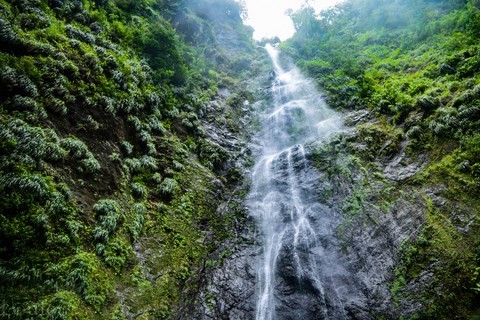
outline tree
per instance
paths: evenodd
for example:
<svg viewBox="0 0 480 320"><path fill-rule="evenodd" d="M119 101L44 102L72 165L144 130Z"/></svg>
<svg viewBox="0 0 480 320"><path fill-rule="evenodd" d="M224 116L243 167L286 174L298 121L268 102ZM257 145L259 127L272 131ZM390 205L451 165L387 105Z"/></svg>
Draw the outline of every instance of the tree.
<svg viewBox="0 0 480 320"><path fill-rule="evenodd" d="M306 36L310 36L314 34L318 28L318 21L316 17L315 10L310 6L303 6L301 9L295 12L291 9L288 9L286 13L291 19L297 34Z"/></svg>

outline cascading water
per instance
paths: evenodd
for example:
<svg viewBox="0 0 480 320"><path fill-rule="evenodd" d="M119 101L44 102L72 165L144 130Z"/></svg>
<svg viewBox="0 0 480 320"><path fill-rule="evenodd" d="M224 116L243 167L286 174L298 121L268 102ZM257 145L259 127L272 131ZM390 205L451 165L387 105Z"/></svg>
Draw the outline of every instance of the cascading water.
<svg viewBox="0 0 480 320"><path fill-rule="evenodd" d="M272 86L273 103L272 108L263 115L263 126L258 138L260 146L257 151L257 158L252 177L253 183L248 204L251 213L257 220L258 227L262 235L262 247L257 269L257 295L256 320L291 319L350 319L345 304L354 299L357 290L341 256L334 231L340 221L326 205L320 203L315 189L318 173L310 166L306 157L306 143L325 137L341 130L342 125L341 116L327 107L311 82L302 77L297 68L286 71L280 66L277 49L267 45L267 49L275 68L276 76Z"/></svg>

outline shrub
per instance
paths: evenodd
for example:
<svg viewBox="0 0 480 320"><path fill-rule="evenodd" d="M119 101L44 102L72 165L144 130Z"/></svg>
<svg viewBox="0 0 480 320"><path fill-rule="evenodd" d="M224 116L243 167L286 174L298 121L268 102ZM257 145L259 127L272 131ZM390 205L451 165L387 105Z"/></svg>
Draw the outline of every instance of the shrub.
<svg viewBox="0 0 480 320"><path fill-rule="evenodd" d="M61 146L67 150L72 157L77 158L82 158L86 157L89 152L88 148L85 144L85 143L78 139L74 137L69 137L67 138L61 139L60 144Z"/></svg>
<svg viewBox="0 0 480 320"><path fill-rule="evenodd" d="M133 145L129 142L127 141L123 141L121 144L122 150L126 155L130 155L133 151Z"/></svg>
<svg viewBox="0 0 480 320"><path fill-rule="evenodd" d="M108 241L110 236L114 233L117 227L118 220L120 219L121 211L120 205L114 200L106 199L101 199L93 206L93 210L96 216L97 220L97 224L94 229L94 237L98 242L102 242L104 243Z"/></svg>
<svg viewBox="0 0 480 320"><path fill-rule="evenodd" d="M101 266L100 262L93 253L82 252L71 257L66 258L60 265L54 265L47 270L46 274L61 281L56 285L63 285L68 289L77 292L84 301L94 307L98 312L112 292L112 287L107 275Z"/></svg>
<svg viewBox="0 0 480 320"><path fill-rule="evenodd" d="M146 207L143 204L137 203L133 205L132 210L133 215L134 213L134 217L133 221L130 226L130 230L132 235L135 240L139 237L142 230L145 219L145 215L147 211Z"/></svg>
<svg viewBox="0 0 480 320"><path fill-rule="evenodd" d="M148 190L147 188L144 184L136 182L131 185L132 193L133 195L137 197L146 198L148 194Z"/></svg>
<svg viewBox="0 0 480 320"><path fill-rule="evenodd" d="M100 170L101 169L101 165L99 163L93 156L94 155L89 152L86 159L81 160L81 166L89 173L94 173Z"/></svg>
<svg viewBox="0 0 480 320"><path fill-rule="evenodd" d="M177 181L171 178L165 178L162 182L158 187L158 190L164 194L172 194L174 191L178 186L178 185Z"/></svg>

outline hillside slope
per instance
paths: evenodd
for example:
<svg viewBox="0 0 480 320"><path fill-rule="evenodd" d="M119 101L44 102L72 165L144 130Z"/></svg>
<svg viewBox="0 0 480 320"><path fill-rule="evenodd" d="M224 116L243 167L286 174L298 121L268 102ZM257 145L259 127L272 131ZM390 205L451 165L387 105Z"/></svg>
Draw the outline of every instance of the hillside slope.
<svg viewBox="0 0 480 320"><path fill-rule="evenodd" d="M372 311L376 318L435 319L475 319L479 317L480 272L479 173L480 73L478 37L480 33L480 5L478 1L415 1L351 0L316 16L312 8L306 7L291 15L297 30L293 38L282 44L283 50L293 57L297 64L318 83L330 105L345 112L351 129L327 145L319 146L312 159L324 174L325 201L346 214L347 219L337 233L344 240L345 251L355 263L355 269L373 303Z"/></svg>
<svg viewBox="0 0 480 320"><path fill-rule="evenodd" d="M251 30L243 26L240 16L241 8L236 2L228 0L187 1L163 0L154 1L50 0L0 0L0 318L5 319L161 319L174 317L181 300L189 303L203 274L206 257L239 227L244 216L240 203L243 196L241 166L245 166L249 105L243 102L255 100L254 92L245 80L263 68L262 55L257 52L251 39Z"/></svg>

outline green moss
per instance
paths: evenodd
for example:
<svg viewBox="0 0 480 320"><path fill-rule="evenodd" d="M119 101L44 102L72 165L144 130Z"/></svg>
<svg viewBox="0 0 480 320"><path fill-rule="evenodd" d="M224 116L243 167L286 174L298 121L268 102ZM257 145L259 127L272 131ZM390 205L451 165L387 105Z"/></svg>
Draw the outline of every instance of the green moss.
<svg viewBox="0 0 480 320"><path fill-rule="evenodd" d="M392 285L391 290L395 299L419 299L429 307L419 313L420 318L433 316L443 318L443 315L454 313L467 317L475 303L475 272L478 261L475 255L476 245L470 242L478 226L474 226L470 233L464 234L457 230L446 214L449 214L449 206L437 208L429 198L427 198L426 224L416 239L403 241L401 252L401 260L395 271L395 279ZM434 275L422 291L415 297L411 296L406 289L408 284L422 275L427 267ZM438 289L447 290L445 294L441 295L436 294Z"/></svg>

